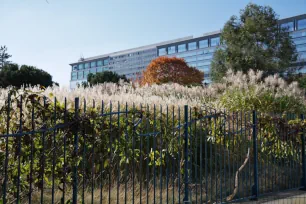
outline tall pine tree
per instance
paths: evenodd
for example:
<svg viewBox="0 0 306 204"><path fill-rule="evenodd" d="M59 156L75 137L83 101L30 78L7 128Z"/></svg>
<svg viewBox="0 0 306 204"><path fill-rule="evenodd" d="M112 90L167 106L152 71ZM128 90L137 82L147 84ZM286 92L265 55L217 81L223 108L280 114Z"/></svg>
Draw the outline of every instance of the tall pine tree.
<svg viewBox="0 0 306 204"><path fill-rule="evenodd" d="M7 47L5 46L1 46L0 49L0 70L1 70L3 66L9 63L11 62L7 60L11 57L11 55L7 53Z"/></svg>

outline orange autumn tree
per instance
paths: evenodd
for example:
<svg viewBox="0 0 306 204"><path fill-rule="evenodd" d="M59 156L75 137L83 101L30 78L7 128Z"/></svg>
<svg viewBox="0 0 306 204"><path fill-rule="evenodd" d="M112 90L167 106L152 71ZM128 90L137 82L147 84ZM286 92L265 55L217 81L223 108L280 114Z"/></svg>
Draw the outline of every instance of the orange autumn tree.
<svg viewBox="0 0 306 204"><path fill-rule="evenodd" d="M143 76L141 80L141 85L150 84L148 85L155 84L160 84L172 82L173 83L177 83L183 85L203 84L204 77L204 73L193 67L189 67L185 61L185 60L180 58L174 57L168 58L170 57L158 57L151 62L143 73Z"/></svg>

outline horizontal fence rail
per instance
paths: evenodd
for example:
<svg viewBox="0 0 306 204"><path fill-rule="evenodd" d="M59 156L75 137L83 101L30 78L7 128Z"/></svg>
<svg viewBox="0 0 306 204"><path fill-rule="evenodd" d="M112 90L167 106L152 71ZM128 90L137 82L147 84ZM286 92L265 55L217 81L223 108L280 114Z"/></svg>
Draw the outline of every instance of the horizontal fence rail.
<svg viewBox="0 0 306 204"><path fill-rule="evenodd" d="M24 94L20 96L11 95L6 99L4 107L0 107L0 163L1 203L150 203L224 203L250 199L254 200L267 194L293 189L303 189L306 183L305 144L303 122L305 116L296 114L273 114L254 112L236 112L220 111L207 107L195 108L186 106L182 107L170 106L165 107L153 105L87 101L76 98L74 102L51 100L35 94Z"/></svg>

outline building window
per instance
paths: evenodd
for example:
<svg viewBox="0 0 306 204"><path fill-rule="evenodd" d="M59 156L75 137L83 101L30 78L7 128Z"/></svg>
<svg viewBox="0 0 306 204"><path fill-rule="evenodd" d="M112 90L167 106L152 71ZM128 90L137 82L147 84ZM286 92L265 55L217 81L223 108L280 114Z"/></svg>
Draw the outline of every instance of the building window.
<svg viewBox="0 0 306 204"><path fill-rule="evenodd" d="M96 61L92 61L94 62L91 62L90 66L92 67L96 67Z"/></svg>
<svg viewBox="0 0 306 204"><path fill-rule="evenodd" d="M108 59L105 59L104 62L104 66L109 64L109 63Z"/></svg>
<svg viewBox="0 0 306 204"><path fill-rule="evenodd" d="M97 70L97 72L102 72L102 67L98 67Z"/></svg>
<svg viewBox="0 0 306 204"><path fill-rule="evenodd" d="M172 46L168 47L168 54L172 54L176 52L175 46Z"/></svg>
<svg viewBox="0 0 306 204"><path fill-rule="evenodd" d="M189 51L191 52L187 52L175 55L178 57L181 58L189 57L197 54L197 52L195 51Z"/></svg>
<svg viewBox="0 0 306 204"><path fill-rule="evenodd" d="M300 19L302 20L298 20L297 25L297 27L299 30L304 29L306 28L306 19Z"/></svg>
<svg viewBox="0 0 306 204"><path fill-rule="evenodd" d="M77 80L77 72L72 72L71 76L71 80Z"/></svg>
<svg viewBox="0 0 306 204"><path fill-rule="evenodd" d="M199 41L199 48L204 48L208 47L208 39L204 40Z"/></svg>
<svg viewBox="0 0 306 204"><path fill-rule="evenodd" d="M293 39L293 42L297 45L302 44L306 44L306 37L299 37L301 38L297 38Z"/></svg>
<svg viewBox="0 0 306 204"><path fill-rule="evenodd" d="M210 76L210 74L209 73L205 74L204 72L204 78L209 78Z"/></svg>
<svg viewBox="0 0 306 204"><path fill-rule="evenodd" d="M186 51L186 44L180 44L182 45L178 45L178 52L182 52Z"/></svg>
<svg viewBox="0 0 306 204"><path fill-rule="evenodd" d="M211 46L213 47L214 46L218 46L220 43L220 37L217 37L209 39L211 40Z"/></svg>
<svg viewBox="0 0 306 204"><path fill-rule="evenodd" d="M197 56L197 60L205 60L210 59L210 61L213 57L213 53L209 53L207 54L199 55Z"/></svg>
<svg viewBox="0 0 306 204"><path fill-rule="evenodd" d="M79 64L78 66L79 70L84 69L84 64Z"/></svg>
<svg viewBox="0 0 306 204"><path fill-rule="evenodd" d="M95 75L96 71L96 68L91 68L90 71L90 73L94 73Z"/></svg>
<svg viewBox="0 0 306 204"><path fill-rule="evenodd" d="M297 51L300 52L306 51L306 44L304 44L296 46Z"/></svg>
<svg viewBox="0 0 306 204"><path fill-rule="evenodd" d="M199 61L197 64L197 66L201 66L210 65L211 64L211 60L206 60L208 61Z"/></svg>
<svg viewBox="0 0 306 204"><path fill-rule="evenodd" d="M97 62L97 66L103 66L103 64L102 60L98 60Z"/></svg>
<svg viewBox="0 0 306 204"><path fill-rule="evenodd" d="M161 48L159 49L158 50L158 55L161 56L168 54L166 52L166 48Z"/></svg>
<svg viewBox="0 0 306 204"><path fill-rule="evenodd" d="M289 35L293 38L303 37L306 36L306 31L302 30L304 31L299 31L289 33L291 34Z"/></svg>
<svg viewBox="0 0 306 204"><path fill-rule="evenodd" d="M89 63L85 63L85 69L90 68L90 64Z"/></svg>
<svg viewBox="0 0 306 204"><path fill-rule="evenodd" d="M188 66L192 67L196 67L196 62L190 62L192 63L188 63L187 62Z"/></svg>
<svg viewBox="0 0 306 204"><path fill-rule="evenodd" d="M198 66L197 68L199 69L205 73L210 72L210 66L208 65L204 66Z"/></svg>
<svg viewBox="0 0 306 204"><path fill-rule="evenodd" d="M302 60L306 59L306 52L301 53L299 54L299 58Z"/></svg>
<svg viewBox="0 0 306 204"><path fill-rule="evenodd" d="M78 66L77 65L73 65L73 71L78 70Z"/></svg>
<svg viewBox="0 0 306 204"><path fill-rule="evenodd" d="M197 49L197 47L196 42L190 42L192 43L188 43L188 50L193 50Z"/></svg>
<svg viewBox="0 0 306 204"><path fill-rule="evenodd" d="M185 61L188 62L192 62L197 60L197 57L196 56L193 56L185 58Z"/></svg>
<svg viewBox="0 0 306 204"><path fill-rule="evenodd" d="M85 70L84 73L84 77L86 80L89 73L89 70Z"/></svg>
<svg viewBox="0 0 306 204"><path fill-rule="evenodd" d="M78 79L83 79L83 71L81 72L76 72L78 73L77 76Z"/></svg>
<svg viewBox="0 0 306 204"><path fill-rule="evenodd" d="M292 22L287 22L289 23L285 23L281 24L281 28L284 29L288 30L287 29L289 30L287 31L293 31L294 29L294 23Z"/></svg>

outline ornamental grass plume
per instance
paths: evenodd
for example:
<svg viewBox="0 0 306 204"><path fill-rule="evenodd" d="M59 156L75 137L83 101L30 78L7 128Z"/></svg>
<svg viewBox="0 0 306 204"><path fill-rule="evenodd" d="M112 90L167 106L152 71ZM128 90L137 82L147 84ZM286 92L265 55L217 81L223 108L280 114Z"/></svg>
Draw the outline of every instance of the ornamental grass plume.
<svg viewBox="0 0 306 204"><path fill-rule="evenodd" d="M59 102L63 103L65 98L67 99L68 108L73 108L74 100L76 97L80 97L81 108L85 99L88 106L94 101L99 109L103 100L106 107L109 102L132 105L139 105L140 104L152 106L182 106L187 104L191 107L200 107L204 105L220 109L227 109L236 111L257 109L263 111L281 112L286 111L299 112L305 109L304 95L297 82L288 83L278 75L269 76L263 79L263 72L251 70L246 74L229 70L224 78L222 83L214 83L207 86L197 86L189 87L173 83L163 84L158 85L154 84L141 86L137 83L128 82L112 83L105 83L85 88L81 86L73 90L65 87L59 87L55 86L42 89L38 86L28 87L23 87L16 91L19 95L25 92L38 93L45 96L52 102L55 96ZM0 107L3 107L8 94L12 87L4 89L0 89Z"/></svg>
<svg viewBox="0 0 306 204"><path fill-rule="evenodd" d="M52 170L54 166L55 176L55 186L60 186L62 178L67 178L67 183L72 183L72 167L78 163L84 167L79 169L80 175L86 175L82 178L91 178L94 164L100 164L101 159L105 162L97 168L95 179L99 178L104 170L110 175L117 175L119 169L125 169L129 172L134 172L134 161L147 161L151 165L159 161L154 159L154 154L160 155L160 162L155 164L160 166L166 165L163 159L164 151L175 160L177 155L183 148L183 143L178 139L183 132L177 125L182 127L183 111L179 112L179 106L188 105L191 109L190 117L198 119L190 129L192 135L208 133L205 143L199 143L198 137L193 137L192 145L196 144L195 149L207 144L219 151L216 155L223 155L230 148L226 144L234 145L231 151L234 155L250 154L244 152L245 144L249 144L249 137L242 137L240 131L236 132L235 128L226 127L225 118L232 124L238 124L237 111L257 110L263 113L292 113L305 112L305 102L303 93L296 82L288 84L277 75L267 77L263 79L262 72L250 70L247 74L240 72L235 73L229 70L222 83L217 83L206 86L189 87L173 83L165 84L140 86L136 83L121 82L117 84L113 83L105 83L85 88L79 87L73 90L63 87L49 87L43 90L40 86L29 87L0 89L0 134L27 132L19 141L13 137L9 137L9 150L6 151L6 137L0 138L0 162L5 161L3 152L8 152L9 180L13 186L16 175L12 169L20 164L16 158L21 153L15 149L22 140L21 173L20 180L23 192L28 190L28 181L29 169L33 160L33 172L41 172L41 155L46 155L44 165L46 180L54 175ZM278 158L288 158L301 162L293 155L298 155L296 147L289 143L282 141L277 132L280 124L278 119L277 125L271 125L271 122L260 123L261 127L265 127L267 131L258 131L258 138L268 141L259 144L258 151L264 153L273 151L281 144L283 149L273 154ZM141 147L143 137L134 137L135 134L150 133L156 134L156 129L161 132L155 137L148 137L148 144L153 142L153 138L161 139L162 143L157 143L159 148L152 152L149 147L143 145L143 154L131 156L132 149L141 152L133 147ZM34 174L33 186L39 191L40 179L39 174ZM211 114L210 106L216 110L216 120L208 117L203 120L203 115ZM75 134L81 136L77 148L84 151L75 152ZM63 158L68 158L65 167L71 170L62 174ZM75 112L75 97L80 99L79 110ZM251 122L240 117L241 123L248 127ZM146 175L140 165L135 165L141 167L135 171L141 175ZM103 113L113 112L114 114L101 115L102 101L104 102ZM51 182L45 181L46 189L51 189ZM269 120L260 114L259 120L264 122ZM195 160L200 156L198 152L191 154ZM11 93L11 102L9 109L7 97ZM237 166L242 164L233 157L231 162L236 162ZM63 127L56 130L52 129L56 124ZM170 108L170 116L165 111L166 107ZM11 191L9 197L14 198L15 192ZM291 137L294 143L300 137ZM30 133L33 129L39 131L34 134ZM127 112L123 111L127 103L128 107ZM63 104L67 101L67 111ZM34 154L30 153L34 144ZM270 143L277 146L264 146ZM93 151L97 156L94 162ZM238 170L235 179L238 183ZM140 110L140 104L146 108ZM100 148L91 148L92 144ZM182 156L180 161L175 163L182 164ZM228 112L223 115L225 108ZM286 123L284 127L291 127ZM223 137L230 134L232 137ZM54 103L56 97L57 103ZM201 110L204 105L205 109Z"/></svg>
<svg viewBox="0 0 306 204"><path fill-rule="evenodd" d="M303 91L298 86L298 82L293 82L289 84L277 74L269 76L263 79L263 72L250 70L246 75L241 72L234 73L230 70L223 79L226 86L223 93L221 94L215 102L219 106L233 111L246 110L258 110L264 112L272 112L276 113L291 112L305 112L305 97Z"/></svg>

